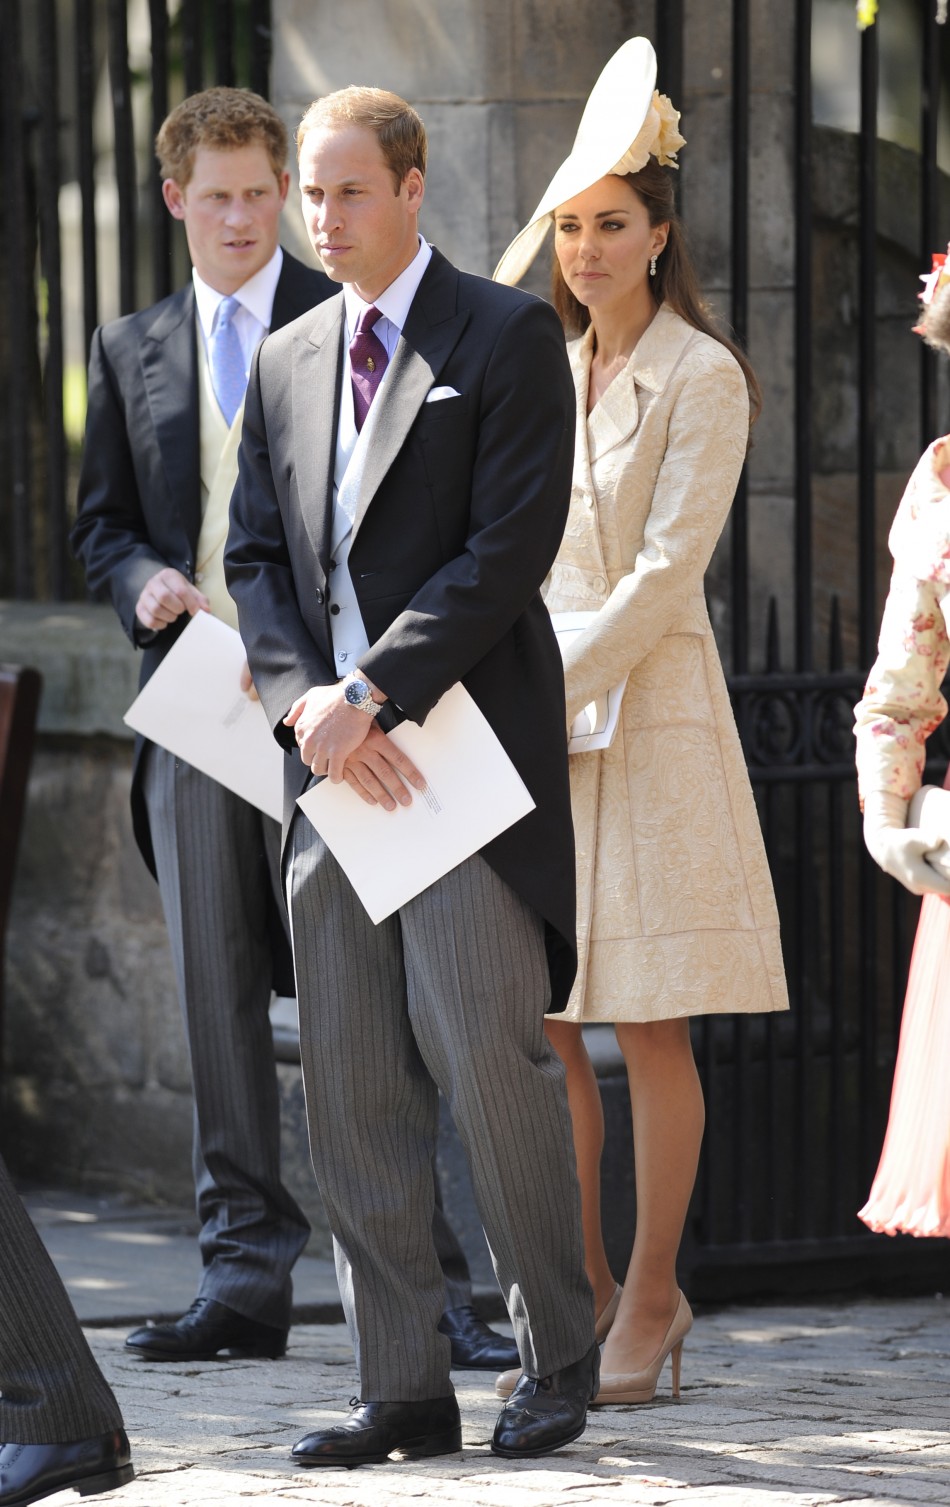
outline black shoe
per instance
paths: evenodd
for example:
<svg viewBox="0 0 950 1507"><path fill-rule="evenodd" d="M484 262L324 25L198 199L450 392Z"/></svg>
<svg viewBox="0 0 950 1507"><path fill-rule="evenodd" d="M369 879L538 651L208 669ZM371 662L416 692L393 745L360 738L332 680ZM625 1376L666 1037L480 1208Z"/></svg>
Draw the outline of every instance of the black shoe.
<svg viewBox="0 0 950 1507"><path fill-rule="evenodd" d="M82 1495L99 1494L129 1483L134 1477L128 1438L121 1428L100 1438L64 1444L24 1445L13 1443L0 1444L0 1507L24 1507L54 1493L71 1489Z"/></svg>
<svg viewBox="0 0 950 1507"><path fill-rule="evenodd" d="M514 1341L497 1333L479 1318L472 1306L463 1306L444 1311L438 1325L438 1331L451 1339L451 1366L456 1369L497 1370L520 1366L519 1352Z"/></svg>
<svg viewBox="0 0 950 1507"><path fill-rule="evenodd" d="M521 1458L545 1454L579 1437L585 1430L587 1408L599 1387L600 1353L596 1343L582 1359L540 1380L523 1374L497 1420L491 1444L492 1453L508 1458Z"/></svg>
<svg viewBox="0 0 950 1507"><path fill-rule="evenodd" d="M352 1401L353 1412L343 1424L309 1434L293 1446L292 1457L294 1463L306 1467L339 1465L349 1467L382 1462L388 1459L407 1460L460 1452L462 1448L461 1422L456 1397L451 1394L431 1400L403 1402Z"/></svg>
<svg viewBox="0 0 950 1507"><path fill-rule="evenodd" d="M247 1318L224 1305L208 1298L197 1298L184 1316L175 1322L146 1326L136 1330L127 1337L125 1347L137 1355L153 1361L189 1361L214 1359L222 1350L231 1358L277 1359L286 1353L288 1331Z"/></svg>

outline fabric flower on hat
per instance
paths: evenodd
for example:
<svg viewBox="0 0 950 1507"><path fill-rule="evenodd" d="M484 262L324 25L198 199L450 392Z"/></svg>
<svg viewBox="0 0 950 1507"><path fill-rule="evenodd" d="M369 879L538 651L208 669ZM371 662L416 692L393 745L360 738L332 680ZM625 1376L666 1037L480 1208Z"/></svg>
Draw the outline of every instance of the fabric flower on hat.
<svg viewBox="0 0 950 1507"><path fill-rule="evenodd" d="M678 167L675 160L677 152L687 143L677 128L682 113L676 110L669 98L658 91L654 93L653 106L660 118L659 131L656 144L652 150L660 165Z"/></svg>
<svg viewBox="0 0 950 1507"><path fill-rule="evenodd" d="M611 171L619 176L640 171L646 164L651 155L655 156L661 166L678 168L676 153L687 143L678 130L680 115L668 97L654 90L652 100L641 128L631 145Z"/></svg>

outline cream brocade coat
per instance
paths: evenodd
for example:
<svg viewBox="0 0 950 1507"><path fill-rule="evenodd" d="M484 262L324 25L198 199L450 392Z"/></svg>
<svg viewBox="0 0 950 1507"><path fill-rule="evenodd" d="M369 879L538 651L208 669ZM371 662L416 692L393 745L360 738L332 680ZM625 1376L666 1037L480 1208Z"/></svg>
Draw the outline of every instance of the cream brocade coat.
<svg viewBox="0 0 950 1507"><path fill-rule="evenodd" d="M744 377L729 351L663 306L626 365L586 416L593 332L568 347L577 389L577 431L572 499L566 533L544 594L550 611L600 611L595 623L573 642L564 661L569 719L629 671L618 730L610 749L569 758L578 868L579 975L563 1020L646 1021L713 1012L782 1010L788 1004L773 891L757 814L705 602L703 577L732 502L747 445L748 397Z"/></svg>

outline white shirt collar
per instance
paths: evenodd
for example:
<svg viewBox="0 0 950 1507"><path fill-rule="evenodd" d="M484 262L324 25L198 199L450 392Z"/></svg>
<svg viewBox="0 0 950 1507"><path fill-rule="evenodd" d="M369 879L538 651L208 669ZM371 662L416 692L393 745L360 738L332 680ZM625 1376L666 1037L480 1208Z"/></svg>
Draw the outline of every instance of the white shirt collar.
<svg viewBox="0 0 950 1507"><path fill-rule="evenodd" d="M269 330L271 324L275 294L282 266L283 254L282 248L278 245L273 255L264 266L235 291L234 296L241 305L264 330ZM225 295L211 287L200 277L196 269L191 268L199 320L206 339L210 338L217 308Z"/></svg>
<svg viewBox="0 0 950 1507"><path fill-rule="evenodd" d="M420 234L418 251L412 261L386 289L370 304L361 299L352 284L344 284L343 289L348 333L352 334L356 329L359 319L367 308L375 306L400 334L407 319L412 302L432 255L432 248Z"/></svg>

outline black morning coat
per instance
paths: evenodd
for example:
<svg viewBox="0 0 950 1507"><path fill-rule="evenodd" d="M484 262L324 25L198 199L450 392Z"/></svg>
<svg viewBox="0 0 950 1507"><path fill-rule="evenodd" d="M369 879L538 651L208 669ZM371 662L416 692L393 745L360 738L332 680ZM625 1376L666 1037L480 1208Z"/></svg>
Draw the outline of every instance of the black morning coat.
<svg viewBox="0 0 950 1507"><path fill-rule="evenodd" d="M420 724L443 693L460 680L478 704L528 786L537 808L483 848L483 858L544 918L554 1011L564 1009L576 969L574 852L567 764L564 690L560 654L539 591L564 533L571 485L576 400L560 324L551 306L524 293L461 272L433 250L382 387L356 513L349 565L370 645L359 665L408 717ZM254 679L277 738L289 752L285 776L285 834L309 775L282 720L292 703L311 686L335 683L330 630L330 523L344 311L342 294L263 341L252 367L225 565ZM433 386L452 387L457 395L425 402Z"/></svg>

